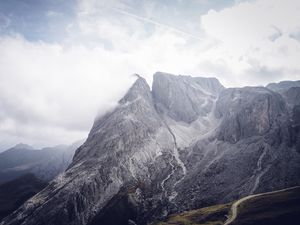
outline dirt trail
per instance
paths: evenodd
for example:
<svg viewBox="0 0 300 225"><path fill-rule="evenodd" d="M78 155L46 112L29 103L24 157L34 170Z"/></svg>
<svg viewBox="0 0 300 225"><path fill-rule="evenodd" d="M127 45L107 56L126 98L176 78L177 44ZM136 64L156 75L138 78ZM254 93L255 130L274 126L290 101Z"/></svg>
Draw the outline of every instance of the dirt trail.
<svg viewBox="0 0 300 225"><path fill-rule="evenodd" d="M246 201L252 198L259 197L257 196L269 195L277 193L288 190L290 190L300 187L298 186L294 187L279 190L275 191L262 193L253 195L250 195L236 201L231 207L231 216L225 221L224 225L228 225L232 223L236 218L238 214L238 210L237 209L239 205L245 201Z"/></svg>

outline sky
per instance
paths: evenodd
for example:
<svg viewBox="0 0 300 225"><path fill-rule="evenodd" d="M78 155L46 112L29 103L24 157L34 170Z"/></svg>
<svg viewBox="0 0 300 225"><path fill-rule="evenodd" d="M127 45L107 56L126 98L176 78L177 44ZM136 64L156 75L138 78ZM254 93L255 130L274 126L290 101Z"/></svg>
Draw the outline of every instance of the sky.
<svg viewBox="0 0 300 225"><path fill-rule="evenodd" d="M176 74L218 78L225 87L237 87L249 85L262 85L283 80L300 80L300 1L294 0L173 0L0 0L0 151L22 142L37 148L62 144L68 144L86 137L96 116L102 114L116 106L118 101L126 92L136 78L131 75L136 73L144 77L151 84L154 72L161 71Z"/></svg>

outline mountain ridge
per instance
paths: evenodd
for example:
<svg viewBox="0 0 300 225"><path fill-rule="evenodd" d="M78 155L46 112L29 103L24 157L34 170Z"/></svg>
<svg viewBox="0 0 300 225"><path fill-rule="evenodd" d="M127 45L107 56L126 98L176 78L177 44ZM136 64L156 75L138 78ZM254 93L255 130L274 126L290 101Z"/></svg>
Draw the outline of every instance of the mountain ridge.
<svg viewBox="0 0 300 225"><path fill-rule="evenodd" d="M42 191L28 201L10 216L5 219L2 224L16 225L20 224L25 225L34 224L39 225L67 224L73 225L96 224L105 220L105 224L123 225L125 221L138 224L145 224L173 213L218 203L224 203L250 194L298 185L300 184L299 168L300 158L295 141L291 136L299 134L291 129L293 122L283 95L262 87L251 87L226 89L219 82L212 78L198 78L183 76L176 76L164 73L158 73L154 75L152 91L144 78L139 77L121 100L116 108L96 120L85 143L77 149L73 161L67 171L54 180ZM116 221L112 212L117 212L122 220ZM118 203L129 207L119 207Z"/></svg>
<svg viewBox="0 0 300 225"><path fill-rule="evenodd" d="M0 183L4 183L14 179L22 175L29 173L33 173L38 178L43 180L47 182L51 180L59 174L59 173L64 171L71 162L75 150L81 145L83 141L77 141L70 145L60 145L52 147L47 147L39 150L25 144L19 144L7 150L0 153Z"/></svg>

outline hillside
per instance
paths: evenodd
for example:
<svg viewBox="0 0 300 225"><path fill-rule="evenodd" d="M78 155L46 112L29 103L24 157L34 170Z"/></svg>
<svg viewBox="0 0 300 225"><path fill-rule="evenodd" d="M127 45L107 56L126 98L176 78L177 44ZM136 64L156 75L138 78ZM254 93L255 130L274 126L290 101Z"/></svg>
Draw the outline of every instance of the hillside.
<svg viewBox="0 0 300 225"><path fill-rule="evenodd" d="M228 224L232 225L294 225L299 223L300 219L300 187L296 187L294 188L286 189L272 192L259 194L245 197L233 203L224 204L207 207L176 214L169 216L165 221L157 222L152 225L219 225ZM232 221L232 208L237 202L237 213L236 218Z"/></svg>
<svg viewBox="0 0 300 225"><path fill-rule="evenodd" d="M213 225L221 225L225 222L227 213L230 211L231 204L230 203L228 204L224 204L216 205L184 212L179 214L175 214L168 217L165 221L155 223L152 225L202 225L206 224Z"/></svg>
<svg viewBox="0 0 300 225"><path fill-rule="evenodd" d="M237 211L238 213L236 219L230 224L235 225L292 225L299 224L300 220L300 186L295 188L289 189L277 192L269 193L262 194L249 199L243 202L238 206Z"/></svg>
<svg viewBox="0 0 300 225"><path fill-rule="evenodd" d="M44 188L47 184L47 183L37 178L32 174L26 174L16 179L1 185L0 188L0 220L15 210L27 200L34 195Z"/></svg>

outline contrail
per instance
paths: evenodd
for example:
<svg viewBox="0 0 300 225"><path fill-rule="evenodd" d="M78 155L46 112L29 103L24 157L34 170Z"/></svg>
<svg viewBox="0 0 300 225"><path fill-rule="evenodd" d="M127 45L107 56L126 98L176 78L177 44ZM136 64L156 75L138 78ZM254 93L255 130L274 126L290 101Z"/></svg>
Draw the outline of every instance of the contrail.
<svg viewBox="0 0 300 225"><path fill-rule="evenodd" d="M139 20L156 25L156 26L163 27L170 30L180 34L184 36L188 36L188 37L200 40L200 38L196 36L181 30L164 24L158 22L151 19L139 16L128 12L114 7L110 7L112 10L122 14L136 19Z"/></svg>

